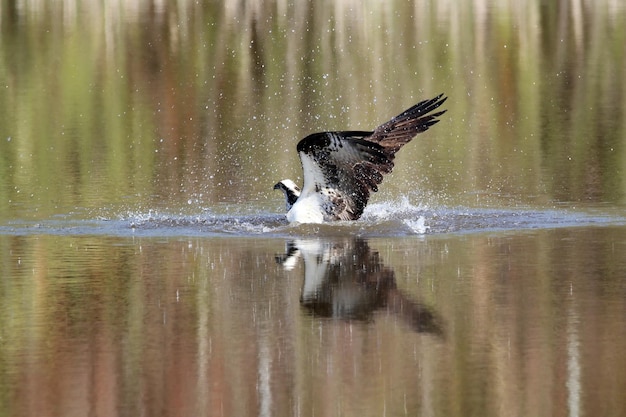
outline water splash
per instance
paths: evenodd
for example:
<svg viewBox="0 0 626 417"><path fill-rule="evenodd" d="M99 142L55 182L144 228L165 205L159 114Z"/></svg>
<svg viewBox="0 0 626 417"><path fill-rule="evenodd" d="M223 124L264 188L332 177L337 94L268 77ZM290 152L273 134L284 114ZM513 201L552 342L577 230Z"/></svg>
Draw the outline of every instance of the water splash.
<svg viewBox="0 0 626 417"><path fill-rule="evenodd" d="M414 220L410 219L406 219L404 220L404 224L408 226L411 230L417 234L426 234L430 228L430 226L426 225L426 218L422 216L421 216Z"/></svg>
<svg viewBox="0 0 626 417"><path fill-rule="evenodd" d="M362 220L369 221L384 221L405 218L410 218L413 216L419 217L421 213L428 209L428 206L422 204L416 205L412 204L407 196L402 196L398 201L387 201L371 204L365 208Z"/></svg>

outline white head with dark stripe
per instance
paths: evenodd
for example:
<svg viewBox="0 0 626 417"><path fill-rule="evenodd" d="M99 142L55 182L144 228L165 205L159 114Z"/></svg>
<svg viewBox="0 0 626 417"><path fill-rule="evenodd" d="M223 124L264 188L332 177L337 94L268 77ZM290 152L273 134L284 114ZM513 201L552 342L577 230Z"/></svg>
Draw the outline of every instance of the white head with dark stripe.
<svg viewBox="0 0 626 417"><path fill-rule="evenodd" d="M300 195L301 191L299 187L290 179L285 179L275 184L273 188L281 190L284 194L286 199L286 207L287 211L289 211Z"/></svg>

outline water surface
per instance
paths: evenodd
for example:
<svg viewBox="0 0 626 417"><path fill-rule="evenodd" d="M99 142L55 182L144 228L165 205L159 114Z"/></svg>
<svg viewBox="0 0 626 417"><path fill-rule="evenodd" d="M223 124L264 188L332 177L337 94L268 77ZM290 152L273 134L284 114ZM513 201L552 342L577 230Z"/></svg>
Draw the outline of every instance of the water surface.
<svg viewBox="0 0 626 417"><path fill-rule="evenodd" d="M167 236L136 237L91 235L3 235L0 239L3 251L2 320L2 405L9 415L173 415L466 415L545 415L561 409L563 414L594 415L626 408L623 398L626 338L623 323L625 305L626 245L624 225L517 231L374 238L307 236L288 238Z"/></svg>

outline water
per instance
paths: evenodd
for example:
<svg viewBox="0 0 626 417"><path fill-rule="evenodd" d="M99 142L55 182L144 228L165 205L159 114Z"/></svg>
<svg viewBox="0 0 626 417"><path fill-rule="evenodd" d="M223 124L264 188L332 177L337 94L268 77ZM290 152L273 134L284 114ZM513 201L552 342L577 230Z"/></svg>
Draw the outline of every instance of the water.
<svg viewBox="0 0 626 417"><path fill-rule="evenodd" d="M151 236L196 237L284 237L313 235L320 236L393 237L431 235L446 233L456 233L461 234L487 232L522 231L529 229L545 229L602 226L626 226L626 217L616 212L592 210L587 211L558 209L544 210L518 209L480 209L461 207L435 207L415 206L404 199L398 202L375 203L367 207L363 217L356 222L341 222L317 225L293 225L288 223L283 213L258 212L254 214L227 214L221 211L203 210L197 214L189 215L156 211L119 213L115 219L98 216L87 219L59 216L54 219L36 222L32 221L13 220L0 227L0 234L18 235L41 234L66 235L103 235L147 237Z"/></svg>
<svg viewBox="0 0 626 417"><path fill-rule="evenodd" d="M626 264L625 226L594 226L397 237L360 238L352 235L275 237L255 236L187 237L160 224L161 233L142 236L99 234L45 234L3 235L2 345L2 405L9 415L81 415L96 409L108 415L251 415L334 414L351 415L472 413L491 416L505 413L546 414L557 408L573 414L602 414L610 401L612 410L624 408L622 385L626 336L623 323Z"/></svg>
<svg viewBox="0 0 626 417"><path fill-rule="evenodd" d="M0 414L8 416L136 415L227 416L381 416L626 415L626 176L625 75L626 9L615 1L506 4L413 1L358 4L341 0L328 5L303 2L147 2L0 2ZM282 194L271 189L278 179L302 177L294 144L311 132L335 129L368 130L418 101L442 92L449 96L441 122L399 151L394 168L358 222L296 226L285 223Z"/></svg>

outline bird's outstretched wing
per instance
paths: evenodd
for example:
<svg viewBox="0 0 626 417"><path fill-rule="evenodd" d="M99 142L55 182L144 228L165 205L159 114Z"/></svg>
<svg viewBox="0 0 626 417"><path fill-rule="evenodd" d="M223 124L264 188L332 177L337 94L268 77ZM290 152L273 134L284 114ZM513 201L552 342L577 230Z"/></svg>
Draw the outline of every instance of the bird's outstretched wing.
<svg viewBox="0 0 626 417"><path fill-rule="evenodd" d="M360 131L320 132L307 136L298 143L297 148L303 167L304 183L300 200L316 194L324 212L324 220L355 220L361 216L369 198L371 192L376 192L383 179L383 175L391 172L394 166L393 161L396 152L417 134L426 130L438 121L437 117L446 111L430 114L447 99L440 95L433 99L424 101L419 103L370 132Z"/></svg>
<svg viewBox="0 0 626 417"><path fill-rule="evenodd" d="M417 134L425 131L431 126L440 121L437 118L446 112L446 110L430 114L434 110L443 104L448 99L441 94L432 99L422 101L403 112L389 121L376 128L371 136L367 137L367 140L377 143L393 153L397 152L400 148L414 138Z"/></svg>

